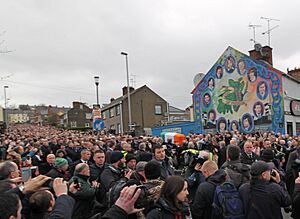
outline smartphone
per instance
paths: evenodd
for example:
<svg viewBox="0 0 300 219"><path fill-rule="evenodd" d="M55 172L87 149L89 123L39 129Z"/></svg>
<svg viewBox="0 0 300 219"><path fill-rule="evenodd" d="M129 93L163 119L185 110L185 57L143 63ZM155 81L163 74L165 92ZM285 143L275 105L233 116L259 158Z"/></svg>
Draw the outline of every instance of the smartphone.
<svg viewBox="0 0 300 219"><path fill-rule="evenodd" d="M22 169L21 167L21 171L22 181L25 182L26 182L31 179L31 168L29 167L23 167Z"/></svg>
<svg viewBox="0 0 300 219"><path fill-rule="evenodd" d="M77 177L74 177L73 184L74 182L74 187L77 189L81 188L80 187L80 185Z"/></svg>
<svg viewBox="0 0 300 219"><path fill-rule="evenodd" d="M39 171L38 166L33 166L29 169L31 169L31 178L34 178L38 176L39 175Z"/></svg>

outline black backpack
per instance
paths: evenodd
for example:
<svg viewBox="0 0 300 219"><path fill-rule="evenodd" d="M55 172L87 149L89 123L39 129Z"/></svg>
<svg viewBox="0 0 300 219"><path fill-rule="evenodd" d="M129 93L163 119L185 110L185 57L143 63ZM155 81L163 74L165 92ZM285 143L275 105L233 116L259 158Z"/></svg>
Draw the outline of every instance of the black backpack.
<svg viewBox="0 0 300 219"><path fill-rule="evenodd" d="M238 191L234 184L231 182L224 182L223 184L216 186L213 203L212 206L213 208L212 213L212 217L214 218L231 219L245 219L244 209L242 200Z"/></svg>

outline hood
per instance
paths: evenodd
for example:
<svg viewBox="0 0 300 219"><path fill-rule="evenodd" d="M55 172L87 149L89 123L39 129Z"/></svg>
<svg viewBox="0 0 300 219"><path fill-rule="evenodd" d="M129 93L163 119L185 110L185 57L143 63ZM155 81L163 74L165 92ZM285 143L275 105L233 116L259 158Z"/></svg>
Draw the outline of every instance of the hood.
<svg viewBox="0 0 300 219"><path fill-rule="evenodd" d="M218 170L212 175L208 177L206 181L207 181L215 185L218 185L224 182L225 182L226 177L226 173L225 172L223 169L219 169L221 170Z"/></svg>

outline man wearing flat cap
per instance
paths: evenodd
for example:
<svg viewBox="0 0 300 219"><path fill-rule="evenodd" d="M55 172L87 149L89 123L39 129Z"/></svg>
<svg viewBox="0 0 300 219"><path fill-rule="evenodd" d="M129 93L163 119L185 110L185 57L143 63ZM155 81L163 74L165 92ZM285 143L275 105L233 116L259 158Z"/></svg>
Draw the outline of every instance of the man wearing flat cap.
<svg viewBox="0 0 300 219"><path fill-rule="evenodd" d="M281 182L279 174L276 170L272 169L272 166L267 163L263 161L257 161L252 164L250 172L251 174L251 179L250 183L246 183L241 186L239 190L240 194L242 198L247 219L269 218L276 219L282 219L281 208L283 207L287 207L291 204L291 200L289 195L284 186L284 182Z"/></svg>

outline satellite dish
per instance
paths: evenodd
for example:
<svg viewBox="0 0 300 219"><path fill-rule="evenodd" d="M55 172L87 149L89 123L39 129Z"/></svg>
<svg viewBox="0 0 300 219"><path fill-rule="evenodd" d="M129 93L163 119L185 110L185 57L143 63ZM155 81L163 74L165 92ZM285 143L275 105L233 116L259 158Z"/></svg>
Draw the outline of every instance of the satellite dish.
<svg viewBox="0 0 300 219"><path fill-rule="evenodd" d="M260 52L261 52L262 48L262 45L258 43L257 42L254 46L255 51Z"/></svg>
<svg viewBox="0 0 300 219"><path fill-rule="evenodd" d="M204 74L202 73L197 73L199 74L195 75L194 80L193 78L194 86L197 86L204 76Z"/></svg>

